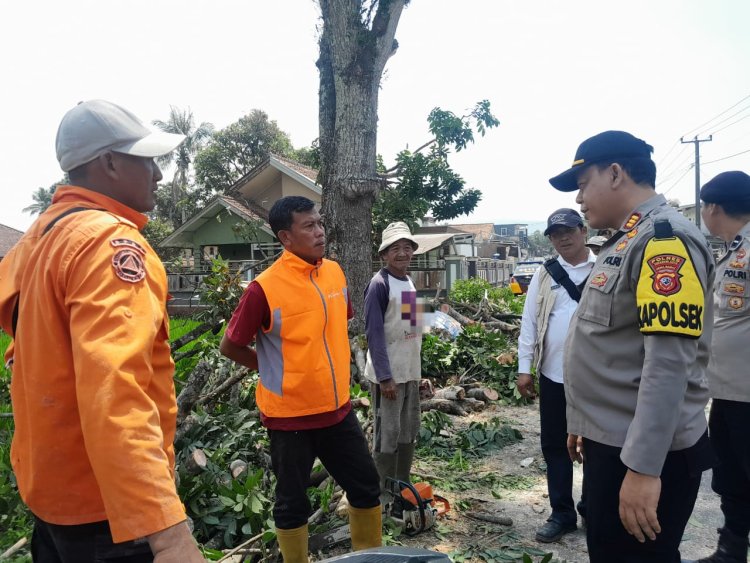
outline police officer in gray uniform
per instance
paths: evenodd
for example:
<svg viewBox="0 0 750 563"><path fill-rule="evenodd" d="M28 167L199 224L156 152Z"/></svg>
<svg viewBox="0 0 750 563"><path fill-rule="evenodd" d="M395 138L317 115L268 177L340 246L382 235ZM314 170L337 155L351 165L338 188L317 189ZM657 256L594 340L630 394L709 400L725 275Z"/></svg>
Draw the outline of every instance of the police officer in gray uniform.
<svg viewBox="0 0 750 563"><path fill-rule="evenodd" d="M709 292L714 280L714 261L703 234L654 191L656 168L651 158L652 146L628 133L608 130L581 143L570 168L549 181L560 191L579 191L576 200L592 229L618 229L602 247L569 329L564 363L569 453L577 462L585 458L584 475L587 485L587 543L592 563L679 563L679 543L696 499L702 472L712 464L704 411L709 396L705 378L711 335L712 303Z"/></svg>
<svg viewBox="0 0 750 563"><path fill-rule="evenodd" d="M720 173L702 187L700 197L703 202L701 214L707 230L729 243L727 252L718 260L714 293L714 321L711 354L708 369L708 378L712 401L709 423L710 438L719 461L713 472L712 489L721 496L721 507L725 520L724 526L719 531L718 546L714 553L697 563L746 563L750 528L750 439L747 432L750 427L750 377L747 372L750 361L750 280L750 176L740 170Z"/></svg>

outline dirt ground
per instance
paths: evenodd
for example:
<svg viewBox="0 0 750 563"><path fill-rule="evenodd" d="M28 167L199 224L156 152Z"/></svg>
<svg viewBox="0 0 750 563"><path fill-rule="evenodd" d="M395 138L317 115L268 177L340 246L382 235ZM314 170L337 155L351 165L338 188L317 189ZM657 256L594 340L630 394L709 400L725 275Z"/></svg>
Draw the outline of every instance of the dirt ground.
<svg viewBox="0 0 750 563"><path fill-rule="evenodd" d="M472 510L511 517L514 526L508 527L483 523L469 518L459 509L452 510L449 517L442 519L438 532L431 531L412 538L398 537L401 544L412 547L421 547L447 553L459 551L464 553L471 546L498 548L503 545L536 549L532 558L535 563L541 560L540 552L552 552L555 560L569 562L588 562L585 533L582 529L565 536L557 544L540 544L533 539L536 529L544 523L550 512L547 496L543 461L539 444L539 416L537 403L524 407L511 407L493 406L482 412L463 418L454 418L456 427L474 420L482 422L498 416L522 432L524 439L473 463L466 475L474 477L493 472L497 475L522 475L532 478L533 485L527 489L503 490L501 498L497 498L488 490L474 489L446 492L437 488L435 492L444 496L456 507L460 504L470 504ZM696 506L685 533L681 547L682 557L693 559L711 554L716 544L716 530L722 523L718 497L710 490L710 471L704 475ZM414 469L415 473L434 474L434 469L417 458ZM581 473L580 466L576 466L574 479L576 501L580 497ZM476 556L465 561L481 561Z"/></svg>

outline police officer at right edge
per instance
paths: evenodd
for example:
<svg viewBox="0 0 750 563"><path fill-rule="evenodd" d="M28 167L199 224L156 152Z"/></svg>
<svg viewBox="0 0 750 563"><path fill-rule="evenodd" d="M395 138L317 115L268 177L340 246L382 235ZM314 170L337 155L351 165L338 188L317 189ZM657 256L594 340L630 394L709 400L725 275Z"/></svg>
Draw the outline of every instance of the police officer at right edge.
<svg viewBox="0 0 750 563"><path fill-rule="evenodd" d="M719 174L703 186L700 193L702 204L701 214L705 226L714 235L726 241L728 249L718 261L714 294L714 318L711 354L708 369L708 380L712 401L709 423L710 438L719 461L712 474L712 489L720 495L724 524L720 531L716 552L696 563L746 563L750 528L750 439L747 432L750 427L750 378L747 373L750 360L750 294L748 286L750 253L750 175L740 171L730 171Z"/></svg>
<svg viewBox="0 0 750 563"><path fill-rule="evenodd" d="M623 131L606 131L584 141L578 148L571 168L549 180L553 187L564 192L578 191L577 202L592 229L616 228L614 235L603 245L569 329L564 361L569 453L577 462L585 458L584 475L587 486L587 546L592 563L680 563L679 544L696 500L702 472L712 466L713 458L708 440L704 410L709 397L705 379L711 338L712 302L710 294L714 279L714 260L701 232L654 191L656 171L649 144Z"/></svg>

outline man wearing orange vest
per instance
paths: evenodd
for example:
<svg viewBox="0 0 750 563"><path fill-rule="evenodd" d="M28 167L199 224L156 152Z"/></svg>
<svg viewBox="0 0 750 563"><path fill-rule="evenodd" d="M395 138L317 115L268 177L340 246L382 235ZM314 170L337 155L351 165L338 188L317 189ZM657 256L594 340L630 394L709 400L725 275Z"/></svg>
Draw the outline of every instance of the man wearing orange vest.
<svg viewBox="0 0 750 563"><path fill-rule="evenodd" d="M300 196L289 196L276 201L269 213L269 225L285 249L281 257L249 285L232 317L221 343L221 353L250 369L258 369L260 376L255 398L270 437L272 466L277 479L274 512L277 537L285 563L303 563L308 561L308 519L311 509L306 493L315 457L319 458L329 473L347 493L353 550L381 546L381 517L379 477L365 439L350 403L350 353L347 322L352 314L344 273L336 262L324 259L325 236L320 215L311 200ZM248 347L255 340L256 349Z"/></svg>
<svg viewBox="0 0 750 563"><path fill-rule="evenodd" d="M54 563L89 563L122 562L195 563L204 561L190 533L174 481L175 391L168 333L166 274L159 258L140 232L155 204L154 195L162 175L153 158L173 151L185 136L151 131L127 110L106 101L94 100L79 104L65 115L57 132L57 156L72 185L58 187L50 205L0 264L0 327L14 338L5 358L12 370L11 392L16 428L10 455L21 496L36 518L31 547L34 561Z"/></svg>

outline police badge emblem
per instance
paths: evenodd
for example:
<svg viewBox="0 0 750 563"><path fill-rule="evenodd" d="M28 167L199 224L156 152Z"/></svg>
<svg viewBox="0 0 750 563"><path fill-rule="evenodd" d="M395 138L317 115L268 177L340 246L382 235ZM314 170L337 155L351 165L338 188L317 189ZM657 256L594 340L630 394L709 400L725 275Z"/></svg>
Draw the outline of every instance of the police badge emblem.
<svg viewBox="0 0 750 563"><path fill-rule="evenodd" d="M681 286L679 270L685 262L685 258L676 255L668 254L662 254L651 257L647 262L653 273L651 277L653 281L652 287L655 293L666 296L675 294L680 291Z"/></svg>

